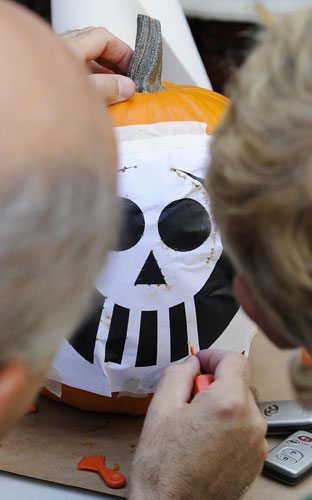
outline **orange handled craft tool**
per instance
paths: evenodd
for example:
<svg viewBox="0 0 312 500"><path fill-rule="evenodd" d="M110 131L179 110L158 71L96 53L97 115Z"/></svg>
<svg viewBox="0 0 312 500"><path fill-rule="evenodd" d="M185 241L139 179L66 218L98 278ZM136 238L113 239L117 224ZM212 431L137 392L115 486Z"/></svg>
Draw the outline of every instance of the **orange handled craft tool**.
<svg viewBox="0 0 312 500"><path fill-rule="evenodd" d="M310 366L312 365L312 361L311 357L308 352L307 352L305 348L302 348L302 364L305 366Z"/></svg>
<svg viewBox="0 0 312 500"><path fill-rule="evenodd" d="M126 483L126 477L122 474L105 466L105 456L90 456L82 459L78 464L78 468L81 470L89 470L98 472L108 487L112 488L119 488L123 487Z"/></svg>
<svg viewBox="0 0 312 500"><path fill-rule="evenodd" d="M204 390L208 389L209 385L213 382L213 377L210 375L205 374L201 374L197 376L196 377L194 383L194 388L193 390L194 396L200 392L204 391ZM190 349L192 355L196 356L195 348L192 345Z"/></svg>
<svg viewBox="0 0 312 500"><path fill-rule="evenodd" d="M38 407L34 404L32 404L26 413L27 414L33 414L38 412Z"/></svg>

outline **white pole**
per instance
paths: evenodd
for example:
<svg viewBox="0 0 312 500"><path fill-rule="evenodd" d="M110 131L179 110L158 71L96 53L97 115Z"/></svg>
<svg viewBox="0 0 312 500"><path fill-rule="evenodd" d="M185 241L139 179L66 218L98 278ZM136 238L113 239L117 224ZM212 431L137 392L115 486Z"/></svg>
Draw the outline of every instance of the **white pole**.
<svg viewBox="0 0 312 500"><path fill-rule="evenodd" d="M62 33L69 30L78 29L88 26L104 26L134 48L136 31L136 19L138 12L158 18L161 22L162 26L164 57L163 64L163 79L174 83L195 85L207 88L211 88L210 82L188 26L185 16L178 0L52 0L52 22L56 33Z"/></svg>

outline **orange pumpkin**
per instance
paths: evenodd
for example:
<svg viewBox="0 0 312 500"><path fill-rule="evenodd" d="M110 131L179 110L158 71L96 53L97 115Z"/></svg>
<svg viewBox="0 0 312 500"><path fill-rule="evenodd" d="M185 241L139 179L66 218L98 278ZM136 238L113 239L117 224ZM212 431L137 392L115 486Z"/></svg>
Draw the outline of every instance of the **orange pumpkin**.
<svg viewBox="0 0 312 500"><path fill-rule="evenodd" d="M206 133L210 135L220 120L228 100L227 98L217 93L207 89L186 85L177 85L167 82L162 82L164 89L153 93L145 92L137 92L129 101L118 103L110 107L110 111L113 121L114 126L118 127L123 126L141 124L148 124L160 122L183 121L196 121L206 123L207 125Z"/></svg>
<svg viewBox="0 0 312 500"><path fill-rule="evenodd" d="M227 100L224 96L207 89L186 85L176 85L172 83L161 81L162 65L162 45L161 30L159 21L139 14L135 51L129 67L128 75L135 81L137 92L129 101L116 104L109 108L116 127L131 125L149 124L158 122L185 121L194 121L207 123L206 133L210 135L222 116Z"/></svg>
<svg viewBox="0 0 312 500"><path fill-rule="evenodd" d="M112 393L112 397L107 397L72 387L62 384L62 393L61 397L56 396L45 388L41 389L43 394L56 401L65 403L79 408L86 411L93 411L107 413L117 413L139 415L143 415L146 413L152 398L151 394L147 396L140 398L125 396L118 397L118 393Z"/></svg>
<svg viewBox="0 0 312 500"><path fill-rule="evenodd" d="M130 100L116 104L110 107L110 111L114 126L117 127L140 124L150 124L159 122L186 121L202 122L207 124L206 134L211 134L213 130L220 120L228 100L223 96L213 91L188 85L178 85L161 81L161 35L158 21L144 16L138 16L138 31L136 49L130 65L129 75L135 82L138 90ZM115 413L145 414L153 395L140 398L126 396L118 397L118 393L113 393L111 397L105 397L62 384L62 398L55 396L46 389L43 389L43 393L56 400L70 404L86 410ZM146 32L152 35L150 39L146 40Z"/></svg>

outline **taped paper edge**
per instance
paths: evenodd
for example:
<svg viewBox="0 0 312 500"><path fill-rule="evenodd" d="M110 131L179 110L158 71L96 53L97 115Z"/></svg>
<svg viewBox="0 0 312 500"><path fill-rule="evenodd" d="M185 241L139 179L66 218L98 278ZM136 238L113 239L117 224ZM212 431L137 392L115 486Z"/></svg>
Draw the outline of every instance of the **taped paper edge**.
<svg viewBox="0 0 312 500"><path fill-rule="evenodd" d="M186 134L197 135L206 135L207 123L195 121L172 121L168 122L161 122L150 124L131 125L116 127L114 129L117 141L121 141L138 140L138 137L142 139L158 137L163 137L169 135L182 135Z"/></svg>
<svg viewBox="0 0 312 500"><path fill-rule="evenodd" d="M62 397L62 372L53 366L50 366L48 372L44 381L43 387L56 396L60 398Z"/></svg>

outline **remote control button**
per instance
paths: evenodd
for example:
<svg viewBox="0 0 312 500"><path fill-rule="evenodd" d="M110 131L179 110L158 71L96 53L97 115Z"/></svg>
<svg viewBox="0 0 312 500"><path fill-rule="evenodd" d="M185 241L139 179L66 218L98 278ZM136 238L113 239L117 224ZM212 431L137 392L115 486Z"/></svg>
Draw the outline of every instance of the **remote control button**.
<svg viewBox="0 0 312 500"><path fill-rule="evenodd" d="M312 442L312 438L309 436L305 435L301 435L299 437L298 435L298 439L301 441L306 442Z"/></svg>
<svg viewBox="0 0 312 500"><path fill-rule="evenodd" d="M284 448L282 451L282 453L292 458L297 462L303 458L303 453L295 449L291 448Z"/></svg>
<svg viewBox="0 0 312 500"><path fill-rule="evenodd" d="M276 456L278 459L286 463L291 464L295 464L296 462L296 460L288 456L283 454L284 453L278 453Z"/></svg>
<svg viewBox="0 0 312 500"><path fill-rule="evenodd" d="M270 417L278 413L279 409L279 406L275 404L271 404L266 406L263 411L265 416Z"/></svg>
<svg viewBox="0 0 312 500"><path fill-rule="evenodd" d="M288 444L299 445L302 443L298 440L296 439L291 439L287 441Z"/></svg>

